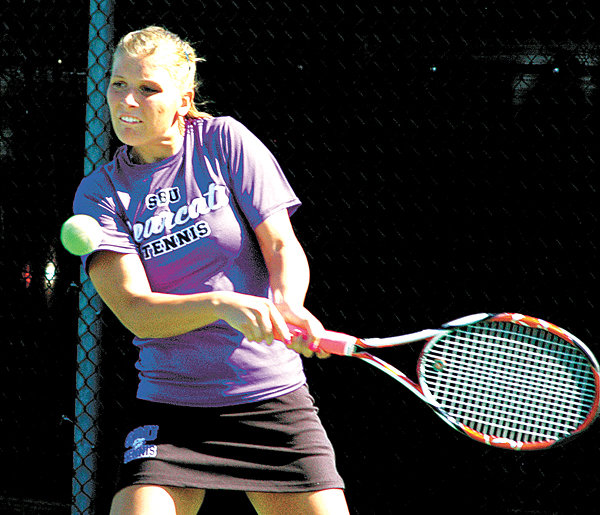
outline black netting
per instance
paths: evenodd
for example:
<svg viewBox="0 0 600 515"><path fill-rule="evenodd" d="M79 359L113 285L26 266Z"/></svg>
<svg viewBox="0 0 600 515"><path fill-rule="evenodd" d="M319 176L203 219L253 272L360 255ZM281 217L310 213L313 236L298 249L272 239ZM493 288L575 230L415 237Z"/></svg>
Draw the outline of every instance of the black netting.
<svg viewBox="0 0 600 515"><path fill-rule="evenodd" d="M66 512L75 497L75 513L106 513L121 445L117 429L136 381L129 337L99 304L74 259L58 243L59 226L68 215L74 190L86 168L105 159L113 145L102 108L90 108L90 76L102 87L103 73L88 73L88 36L110 46L112 37L149 24L162 24L188 39L208 61L200 67L211 112L236 116L272 149L304 204L293 220L311 262L312 284L307 305L329 328L366 336L389 335L428 327L471 312L508 310L537 315L570 329L599 354L595 324L598 255L597 182L599 19L594 1L544 2L372 1L342 2L119 1L114 8L114 26L103 2L48 5L40 0L9 0L1 8L0 93L2 97L0 156L6 185L0 212L3 313L6 338L0 374L2 385L2 462L10 473L0 492L0 508L9 513ZM359 362L336 359L306 362L307 373L336 450L353 514L389 514L421 508L508 513L576 513L598 500L598 477L588 465L597 459L597 426L564 447L541 453L520 454L487 449L453 433L417 400ZM209 494L205 514L230 501L243 514L248 506L240 496ZM407 371L414 367L415 358L405 349L397 356ZM92 15L102 8L109 30ZM99 52L96 65L108 67Z"/></svg>
<svg viewBox="0 0 600 515"><path fill-rule="evenodd" d="M0 459L4 473L0 493L0 513L66 512L70 507L73 436L74 371L77 317L77 263L66 254L57 239L61 221L70 213L75 183L81 174L83 137L82 110L84 102L86 30L76 30L87 23L87 9L28 0L3 2L0 7L0 91L1 101L0 158L3 188L0 210L0 290L3 299L2 320L3 343L0 369L1 399L0 431L2 435Z"/></svg>

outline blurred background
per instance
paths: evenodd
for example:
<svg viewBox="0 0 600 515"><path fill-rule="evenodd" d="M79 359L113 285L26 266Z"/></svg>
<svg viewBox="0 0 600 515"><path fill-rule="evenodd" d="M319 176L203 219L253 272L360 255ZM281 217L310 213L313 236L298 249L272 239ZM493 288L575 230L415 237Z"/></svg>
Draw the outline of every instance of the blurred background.
<svg viewBox="0 0 600 515"><path fill-rule="evenodd" d="M600 355L598 321L598 92L600 45L598 6L593 0L541 1L411 0L299 1L144 0L45 2L41 0L4 0L0 6L0 157L3 191L0 207L0 276L2 347L0 366L0 462L5 473L0 488L0 513L107 513L121 448L117 429L137 384L130 336L102 306L75 258L59 246L60 225L71 213L72 197L82 176L109 159L117 144L107 124L102 98L113 45L124 33L151 24L163 25L191 42L207 62L198 67L209 112L236 117L265 142L278 159L304 205L292 220L311 262L312 284L307 304L328 328L364 336L384 336L432 327L471 312L517 311L544 318L572 331ZM515 453L487 448L462 437L440 422L429 409L387 377L352 359L306 360L307 375L335 449L353 515L385 515L427 507L433 512L452 508L465 513L579 513L600 502L598 424L565 446L540 453ZM243 495L210 492L202 513L221 513L226 504L235 514L253 513ZM403 348L394 359L406 370L414 370L416 355Z"/></svg>

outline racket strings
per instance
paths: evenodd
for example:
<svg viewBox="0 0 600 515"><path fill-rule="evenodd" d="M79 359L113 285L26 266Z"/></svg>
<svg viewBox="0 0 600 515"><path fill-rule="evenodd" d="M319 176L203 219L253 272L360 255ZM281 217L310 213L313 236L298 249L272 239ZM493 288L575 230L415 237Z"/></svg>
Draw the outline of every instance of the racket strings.
<svg viewBox="0 0 600 515"><path fill-rule="evenodd" d="M453 331L429 347L421 359L421 382L444 411L457 421L481 433L526 442L558 439L578 428L586 419L595 402L596 381L587 358L577 347L548 331L505 322L476 325Z"/></svg>
<svg viewBox="0 0 600 515"><path fill-rule="evenodd" d="M523 399L528 399L527 392L533 392L534 399L538 404L541 400L539 395L537 395L537 388L542 386L549 389L549 393L553 396L557 395L562 397L562 401L561 408L565 405L568 397L575 398L569 393L572 386L569 379L560 385L566 387L566 389L563 388L549 387L548 382L542 379L540 384L538 371L543 369L543 367L536 366L529 363L523 366L528 366L537 371L535 375L538 380L533 390L525 385L520 385L518 390L516 399L522 402ZM552 409L548 410L548 405L545 410L543 405L532 403L537 410L540 410L545 417L552 416L559 416L574 418L569 414L569 410L559 409ZM549 398L547 394L541 396L545 403L552 402L552 397ZM529 413L521 407L519 414L522 415L531 416L529 411ZM554 373L561 373L565 369L554 367ZM507 400L514 403L516 398L511 398L509 395ZM505 360L501 359L501 365L506 366ZM526 351L525 357L529 358L530 352ZM561 352L562 357L564 358L565 353ZM527 350L531 347L527 345ZM553 350L556 354L556 349ZM504 391L506 395L507 390ZM514 374L514 369L512 373Z"/></svg>
<svg viewBox="0 0 600 515"><path fill-rule="evenodd" d="M548 363L546 359L550 351L555 359L569 367L565 369L559 368L554 371L558 373L568 370L568 374L564 374L566 378L576 377L578 370L586 377L589 370L588 360L571 344L561 341L555 334L549 333L550 337L545 339L532 335L526 335L529 339L525 341L519 341L520 345L518 351L520 359L534 370L547 372ZM502 357L507 358L506 363L514 362L514 349L505 345L515 342L514 338L521 334L504 330L494 334L485 334L485 341L491 345L494 341L499 343L494 348L499 363L503 362ZM457 340L462 340L469 345L482 340L456 335ZM543 351L540 353L540 344L544 345ZM481 337L482 333L475 335ZM536 344L527 343L530 341Z"/></svg>
<svg viewBox="0 0 600 515"><path fill-rule="evenodd" d="M502 349L497 349L497 360L487 362L483 360L489 359L489 354L480 352L475 348L465 346L461 364L464 374L474 381L493 380L499 385L511 386L538 391L540 386L545 385L546 391L541 393L542 397L553 399L558 393L566 398L578 399L580 395L586 396L593 402L595 390L594 383L586 383L587 376L585 368L581 371L555 367L553 371L556 375L552 377L548 375L547 367L539 366L536 361L527 362L526 358L522 359L518 366L514 365L514 357L504 353ZM524 366L528 367L529 374L526 378L522 372ZM573 393L574 386L580 388L577 394ZM556 381L557 377L563 381ZM574 364L570 360L569 365ZM532 384L532 378L536 380Z"/></svg>

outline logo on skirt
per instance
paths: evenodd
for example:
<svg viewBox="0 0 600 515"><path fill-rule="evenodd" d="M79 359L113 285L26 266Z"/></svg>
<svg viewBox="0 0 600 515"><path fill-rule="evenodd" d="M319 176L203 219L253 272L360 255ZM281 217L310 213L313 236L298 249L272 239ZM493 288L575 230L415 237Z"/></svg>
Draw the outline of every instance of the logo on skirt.
<svg viewBox="0 0 600 515"><path fill-rule="evenodd" d="M127 435L125 442L125 446L127 449L124 454L124 462L125 464L137 459L148 458L155 458L157 454L157 447L158 446L146 443L156 440L158 433L159 426L155 425L147 425L136 428Z"/></svg>

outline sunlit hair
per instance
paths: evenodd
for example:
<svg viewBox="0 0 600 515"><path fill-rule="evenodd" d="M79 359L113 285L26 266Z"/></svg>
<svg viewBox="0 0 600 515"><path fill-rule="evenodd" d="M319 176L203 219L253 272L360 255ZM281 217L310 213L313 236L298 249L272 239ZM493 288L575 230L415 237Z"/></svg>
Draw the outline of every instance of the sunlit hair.
<svg viewBox="0 0 600 515"><path fill-rule="evenodd" d="M166 66L173 79L180 84L182 91L190 89L197 91L202 82L196 79L196 63L205 61L197 56L193 47L177 35L161 27L155 26L150 26L143 29L128 33L119 41L114 53L124 52L133 57L146 57L161 52L166 56ZM211 118L210 114L200 111L195 100L185 118Z"/></svg>

